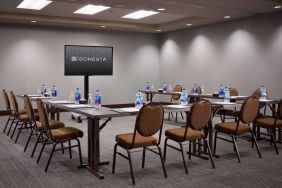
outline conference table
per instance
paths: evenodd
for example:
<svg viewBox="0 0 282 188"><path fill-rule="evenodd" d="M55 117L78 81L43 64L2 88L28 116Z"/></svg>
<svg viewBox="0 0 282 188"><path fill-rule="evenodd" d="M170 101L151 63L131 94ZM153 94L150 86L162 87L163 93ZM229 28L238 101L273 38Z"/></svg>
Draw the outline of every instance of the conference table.
<svg viewBox="0 0 282 188"><path fill-rule="evenodd" d="M82 166L87 167L92 173L101 179L105 178L103 174L100 170L100 165L110 164L108 162L101 162L100 157L100 132L107 124L111 119L115 117L119 117L132 116L137 115L139 109L134 107L116 108L105 107L101 107L101 109L97 109L92 106L85 104L74 104L73 102L67 101L50 100L50 97L44 97L33 95L28 95L32 101L36 101L38 99L42 99L46 105L51 118L52 119L59 119L59 114L62 110L77 113L87 117L88 135L88 162ZM171 104L169 105L163 105L165 113L176 112L183 112L187 114L189 113L192 103L187 106L183 106L175 104ZM229 106L234 107L240 105L232 102L230 103L225 103L221 101L212 101L213 111L213 115L215 115L216 111L223 106ZM212 148L213 132L212 119L208 125L208 136L209 142ZM201 149L198 149L198 156L194 151L194 155L201 157L203 153ZM269 100L267 101L263 101L273 104L277 104L277 101ZM17 95L17 97L23 98L24 95Z"/></svg>

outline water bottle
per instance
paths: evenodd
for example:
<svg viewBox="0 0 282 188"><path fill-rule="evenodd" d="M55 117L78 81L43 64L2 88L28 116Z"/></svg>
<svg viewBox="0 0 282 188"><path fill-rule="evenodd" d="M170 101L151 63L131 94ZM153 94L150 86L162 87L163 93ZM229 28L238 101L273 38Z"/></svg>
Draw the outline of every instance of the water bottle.
<svg viewBox="0 0 282 188"><path fill-rule="evenodd" d="M265 87L262 85L260 89L260 99L261 99L265 100L267 97L267 93Z"/></svg>
<svg viewBox="0 0 282 188"><path fill-rule="evenodd" d="M52 98L56 98L57 96L57 89L54 85L51 90L51 96Z"/></svg>
<svg viewBox="0 0 282 188"><path fill-rule="evenodd" d="M145 88L146 91L150 91L150 84L147 80Z"/></svg>
<svg viewBox="0 0 282 188"><path fill-rule="evenodd" d="M98 89L97 91L96 89L95 102L95 108L97 109L101 109L101 94Z"/></svg>
<svg viewBox="0 0 282 188"><path fill-rule="evenodd" d="M93 101L92 94L90 92L88 95L88 105L93 105Z"/></svg>
<svg viewBox="0 0 282 188"><path fill-rule="evenodd" d="M47 89L44 83L41 88L41 95L45 95L43 94L47 93Z"/></svg>
<svg viewBox="0 0 282 188"><path fill-rule="evenodd" d="M154 91L154 86L152 82L151 85L151 91Z"/></svg>
<svg viewBox="0 0 282 188"><path fill-rule="evenodd" d="M74 102L74 92L72 91L70 91L69 101Z"/></svg>
<svg viewBox="0 0 282 188"><path fill-rule="evenodd" d="M217 93L219 93L219 97L223 97L224 93L224 89L222 85L222 83L219 88L219 92Z"/></svg>
<svg viewBox="0 0 282 188"><path fill-rule="evenodd" d="M139 95L141 103L141 108L143 106L144 102L144 96L142 92L140 91L139 90Z"/></svg>
<svg viewBox="0 0 282 188"><path fill-rule="evenodd" d="M180 101L180 105L188 105L188 94L186 90L185 89L184 87L181 93Z"/></svg>
<svg viewBox="0 0 282 188"><path fill-rule="evenodd" d="M75 93L75 103L78 104L81 98L81 94L79 89L78 87Z"/></svg>
<svg viewBox="0 0 282 188"><path fill-rule="evenodd" d="M203 85L201 87L201 94L205 94L205 89Z"/></svg>
<svg viewBox="0 0 282 188"><path fill-rule="evenodd" d="M135 107L138 108L142 107L143 103L142 99L142 95L141 91L139 91L136 93L135 100Z"/></svg>
<svg viewBox="0 0 282 188"><path fill-rule="evenodd" d="M224 102L225 102L229 103L230 101L230 92L228 87L225 87L224 92Z"/></svg>
<svg viewBox="0 0 282 188"><path fill-rule="evenodd" d="M196 95L198 95L198 88L197 84L194 84L193 90L193 94Z"/></svg>
<svg viewBox="0 0 282 188"><path fill-rule="evenodd" d="M168 92L168 87L167 83L164 83L163 86L163 92L166 93Z"/></svg>

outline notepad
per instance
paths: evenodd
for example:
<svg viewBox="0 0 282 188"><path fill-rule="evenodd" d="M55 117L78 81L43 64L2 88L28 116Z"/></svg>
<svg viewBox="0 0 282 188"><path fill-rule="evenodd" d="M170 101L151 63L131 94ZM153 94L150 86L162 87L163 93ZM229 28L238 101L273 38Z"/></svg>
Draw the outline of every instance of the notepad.
<svg viewBox="0 0 282 188"><path fill-rule="evenodd" d="M190 106L178 105L166 105L162 107L167 108L171 108L180 109L187 108Z"/></svg>
<svg viewBox="0 0 282 188"><path fill-rule="evenodd" d="M57 104L72 104L75 102L67 101L49 101L50 103Z"/></svg>
<svg viewBox="0 0 282 188"><path fill-rule="evenodd" d="M79 104L74 104L70 105L63 105L70 108L93 108L95 107L91 105Z"/></svg>
<svg viewBox="0 0 282 188"><path fill-rule="evenodd" d="M214 104L223 105L236 105L236 103L231 102L227 102L218 101L214 102Z"/></svg>
<svg viewBox="0 0 282 188"><path fill-rule="evenodd" d="M140 108L130 107L126 108L117 108L111 109L111 111L120 112L120 113L125 112L129 112L130 113L135 112L139 112Z"/></svg>

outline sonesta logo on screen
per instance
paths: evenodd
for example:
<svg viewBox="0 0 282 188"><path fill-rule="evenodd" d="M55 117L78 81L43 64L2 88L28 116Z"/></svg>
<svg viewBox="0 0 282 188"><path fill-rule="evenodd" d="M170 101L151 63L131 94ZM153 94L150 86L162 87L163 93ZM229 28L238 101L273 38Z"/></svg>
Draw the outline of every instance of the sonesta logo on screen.
<svg viewBox="0 0 282 188"><path fill-rule="evenodd" d="M105 62L107 61L106 57L84 57L72 56L71 59L71 61L76 62L90 62L88 61L93 62Z"/></svg>

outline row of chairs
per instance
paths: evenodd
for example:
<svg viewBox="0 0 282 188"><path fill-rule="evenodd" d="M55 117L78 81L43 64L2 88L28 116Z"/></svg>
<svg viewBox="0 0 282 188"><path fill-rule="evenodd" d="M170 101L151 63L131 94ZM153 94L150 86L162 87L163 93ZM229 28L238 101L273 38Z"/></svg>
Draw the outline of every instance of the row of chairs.
<svg viewBox="0 0 282 188"><path fill-rule="evenodd" d="M258 118L259 106L259 100L255 97L249 97L243 104L236 122L228 122L220 123L215 125L215 135L213 153L207 140L208 135L206 130L209 122L211 121L212 108L211 104L208 100L202 99L195 102L187 116L187 121L186 126L182 128L170 129L165 131L164 153L162 154L160 145L161 141L164 115L164 111L161 105L157 103L151 102L141 108L137 116L133 133L120 134L116 136L116 143L114 147L112 173L115 173L116 159L117 154L123 157L129 161L130 170L133 184L135 184L131 155L131 151L141 147L143 151L142 162L142 168L145 168L145 161L146 151L150 151L159 155L163 170L164 176L167 177L165 166L167 147L173 148L181 153L185 171L188 175L188 170L185 159L183 144L189 142L189 159L191 159L191 144L194 143L205 147L208 152L212 167L216 168L212 157L216 155L216 149L217 139L219 139L233 143L239 162L240 158L238 148L236 142L237 138L247 135L251 136L252 142L252 147L256 146L260 158L261 156L251 123L255 126L266 127L266 122L273 121L275 128L282 127L282 121L278 118L282 118L282 100L280 101L275 119L265 119ZM38 110L33 110L30 100L26 95L24 98L26 113L28 117L28 121L22 122L26 125L21 128L29 126L32 130L29 136L25 149L26 150L30 139L34 134L38 137L32 155L32 157L38 143L43 143L37 162L39 162L43 151L46 144L52 144L53 148L49 157L45 170L46 172L49 165L54 151L69 149L71 159L71 148L77 146L79 149L80 165L82 165L80 143L78 138L83 136L83 132L78 129L69 127L65 127L63 123L53 120L49 120L47 114L45 107L41 100L37 101ZM277 153L278 153L274 137L271 133L274 127L268 127L273 142ZM15 118L14 113L19 114L19 111L12 110L9 120ZM118 151L118 147L123 148L128 153L126 155ZM70 144L70 140L77 140L78 144L74 146ZM222 134L231 136L231 141L221 136ZM169 144L168 141L177 143L179 147ZM63 142L68 142L69 146L65 147ZM61 148L56 149L57 144L61 144ZM14 98L11 91L11 98L13 103ZM154 137L158 132L158 138ZM156 147L156 151L151 147ZM5 132L7 126L6 124L4 131ZM38 121L37 114L39 118L40 122ZM16 118L16 121L21 121ZM263 117L270 118L272 117Z"/></svg>
<svg viewBox="0 0 282 188"><path fill-rule="evenodd" d="M49 157L45 168L45 172L47 172L48 168L54 152L60 150L64 153L65 148L69 150L70 159L72 156L72 147L78 147L79 153L80 166L82 166L82 162L81 149L79 138L83 137L83 132L79 129L72 127L66 127L64 123L60 121L48 119L48 115L45 106L41 100L37 100L37 108L39 109L34 109L30 100L28 96L24 96L24 110L19 110L18 102L15 95L11 90L10 95L10 99L9 98L7 92L3 89L3 96L9 116L8 120L4 128L3 133L5 133L8 127L7 135L9 136L10 132L14 126L11 137L12 140L17 128L19 129L15 142L16 144L19 137L22 129L31 129L29 136L25 145L24 152L26 151L31 139L34 135L36 138L36 142L33 148L32 152L31 157L33 157L36 151L38 144L41 143L42 145L39 155L37 159L37 164L40 160L43 152L46 145L49 144L53 145L52 150ZM76 145L72 145L70 142L74 140L78 141ZM11 100L13 108L11 108L10 101ZM59 148L57 147L58 143L61 147ZM63 144L68 143L67 147Z"/></svg>

